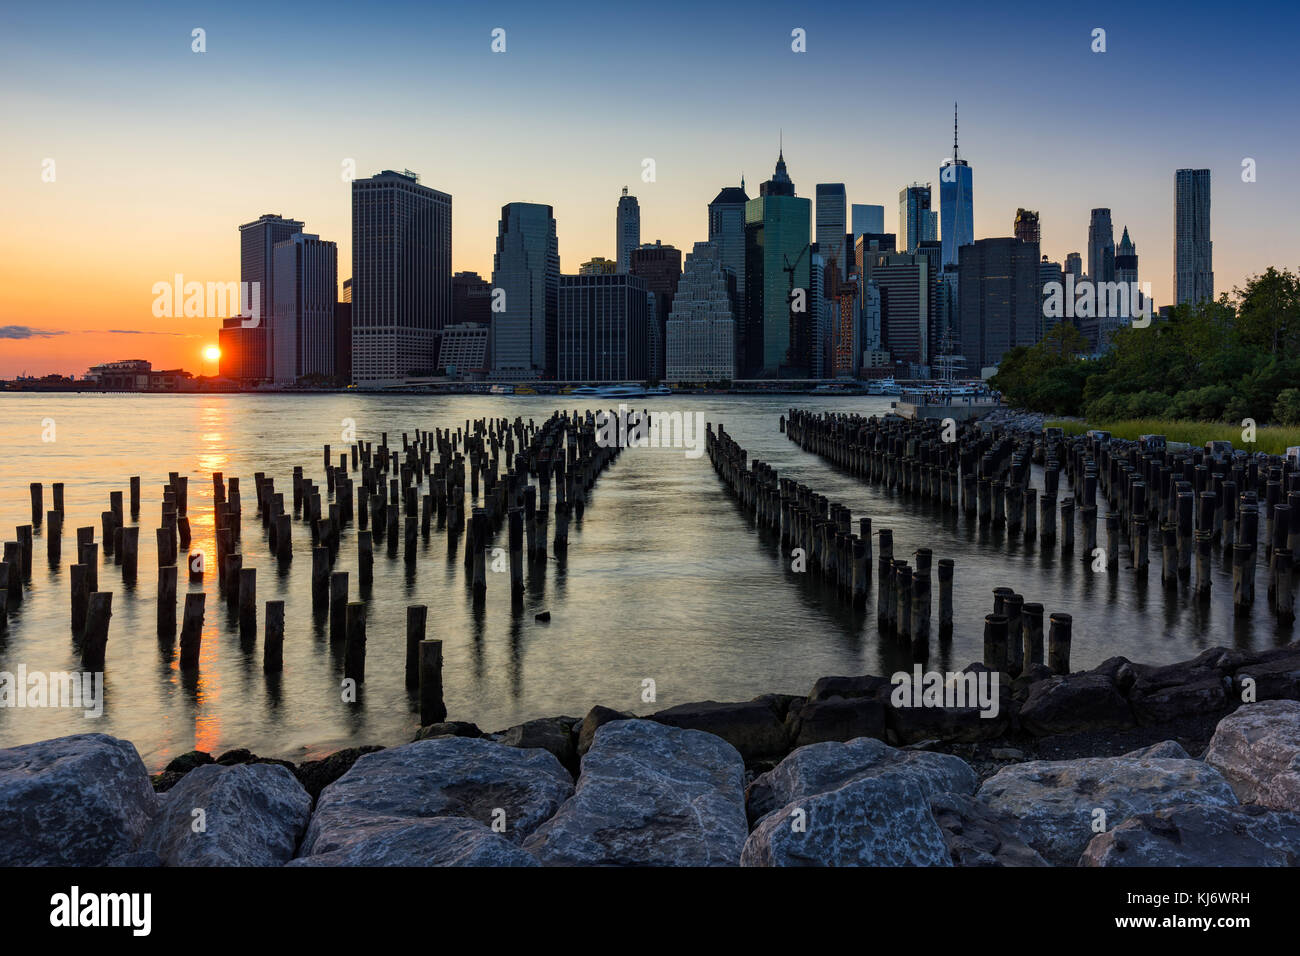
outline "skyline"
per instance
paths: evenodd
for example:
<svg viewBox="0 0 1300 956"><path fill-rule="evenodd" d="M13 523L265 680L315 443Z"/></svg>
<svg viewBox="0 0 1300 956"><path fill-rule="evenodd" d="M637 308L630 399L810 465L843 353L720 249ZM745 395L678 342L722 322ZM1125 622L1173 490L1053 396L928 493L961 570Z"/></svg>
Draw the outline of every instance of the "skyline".
<svg viewBox="0 0 1300 956"><path fill-rule="evenodd" d="M1271 16L1278 29L1262 39L1195 4L1138 11L1104 5L1083 15L1047 14L1028 22L1005 11L956 24L949 4L915 36L900 11L830 11L817 17L779 5L747 5L747 19L667 2L663 20L647 24L622 11L550 19L525 7L494 10L491 21L397 4L412 25L410 35L328 14L310 22L240 4L216 15L188 10L118 15L71 3L13 15L0 72L12 93L14 144L0 160L14 228L0 238L0 325L54 334L0 339L0 375L83 372L90 363L133 357L202 371L201 349L215 342L220 319L154 319L152 285L179 273L201 282L239 278L238 226L268 212L303 220L305 231L338 243L340 287L351 261L351 188L340 172L349 158L359 179L386 169L415 169L422 184L453 195L452 268L489 278L501 206L517 201L553 206L564 274L594 256L615 257L614 212L623 186L640 202L642 243L660 240L686 253L707 236L707 203L744 174L751 197L770 175L781 142L798 195L813 200L817 183L845 183L847 203L884 205L886 230L896 231L898 190L914 181L939 186L939 167L951 154L952 101L961 105L961 155L974 172L974 237L1008 237L1019 206L1040 212L1044 252L1055 261L1086 249L1090 209L1110 207L1116 236L1128 228L1158 305L1173 299L1175 169L1212 169L1215 293L1230 290L1271 265L1292 268L1300 261L1300 201L1293 174L1300 136L1289 122L1282 43L1300 13L1277 5ZM872 78L839 101L822 100L829 77ZM911 35L933 67L915 76L897 45ZM1090 52L1090 30L1107 29L1107 53ZM190 29L204 27L208 52L191 53ZM507 52L492 54L490 30L507 29ZM794 26L807 30L807 53L789 50ZM1256 161L1258 181L1241 182L1241 161ZM361 78L381 53L388 76ZM1205 56L1223 65L1223 83L1202 67ZM1010 57L1022 68L1016 76L991 66ZM40 179L47 157L58 164L54 183ZM640 180L646 157L655 159L656 181ZM252 98L258 89L275 91L274 108ZM83 9L69 32L68 9ZM1236 102L1249 89L1251 110Z"/></svg>

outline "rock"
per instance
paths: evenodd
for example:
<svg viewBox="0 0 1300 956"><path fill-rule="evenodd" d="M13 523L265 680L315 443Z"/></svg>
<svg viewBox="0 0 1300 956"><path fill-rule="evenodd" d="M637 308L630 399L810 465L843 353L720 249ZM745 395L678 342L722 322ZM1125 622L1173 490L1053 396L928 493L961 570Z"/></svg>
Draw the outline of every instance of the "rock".
<svg viewBox="0 0 1300 956"><path fill-rule="evenodd" d="M1016 820L1007 814L997 812L979 800L961 793L945 793L930 795L930 811L943 834L953 865L963 867L992 867L996 866L1043 867L1050 865L1040 854L1027 844Z"/></svg>
<svg viewBox="0 0 1300 956"><path fill-rule="evenodd" d="M336 752L324 758L305 762L296 768L295 775L300 783L314 801L319 798L320 794L324 788L338 779L351 768L357 759L365 754L383 750L380 746L369 745L358 748L350 748Z"/></svg>
<svg viewBox="0 0 1300 956"><path fill-rule="evenodd" d="M448 736L453 737L482 738L485 734L474 724L469 722L455 721L448 721L422 726L412 741Z"/></svg>
<svg viewBox="0 0 1300 956"><path fill-rule="evenodd" d="M497 742L508 746L526 749L533 748L544 749L554 755L573 777L577 775L579 762L576 737L571 730L577 718L563 716L559 717L535 719L510 728L495 737Z"/></svg>
<svg viewBox="0 0 1300 956"><path fill-rule="evenodd" d="M1258 804L1275 809L1300 813L1300 702L1288 700L1269 700L1246 705L1219 722L1205 755L1205 761L1223 773L1242 802Z"/></svg>
<svg viewBox="0 0 1300 956"><path fill-rule="evenodd" d="M114 858L108 862L106 866L116 868L161 868L164 864L157 854L151 851L133 851Z"/></svg>
<svg viewBox="0 0 1300 956"><path fill-rule="evenodd" d="M798 748L775 768L755 779L746 791L746 809L749 820L755 825L765 816L816 794L836 789L858 777L892 775L906 778L916 784L924 795L951 791L972 794L978 785L978 777L973 769L960 758L938 753L895 749L873 738L863 737L845 743L825 742Z"/></svg>
<svg viewBox="0 0 1300 956"><path fill-rule="evenodd" d="M100 866L125 853L135 850L160 806L143 763L132 743L103 734L95 733L68 736L0 750L0 866Z"/></svg>
<svg viewBox="0 0 1300 956"><path fill-rule="evenodd" d="M1211 676L1200 680L1163 687L1145 687L1141 681L1130 691L1129 700L1135 715L1140 723L1147 725L1161 725L1174 723L1190 716L1224 711L1227 706L1227 696L1222 677Z"/></svg>
<svg viewBox="0 0 1300 956"><path fill-rule="evenodd" d="M886 719L887 701L893 684L886 678L867 675L859 677L825 677L818 680L807 698L799 707L791 709L789 736L795 748L825 741L847 741L862 737L885 738L887 730Z"/></svg>
<svg viewBox="0 0 1300 956"><path fill-rule="evenodd" d="M1275 699L1300 700L1300 651L1293 645L1283 648L1277 648L1259 655L1256 661L1240 666L1233 674L1233 699L1241 702L1246 688L1246 680L1250 679L1256 701Z"/></svg>
<svg viewBox="0 0 1300 956"><path fill-rule="evenodd" d="M1013 748L1002 747L1000 748L992 748L990 751L991 758L996 760L1015 761L1025 759L1025 754L1020 750Z"/></svg>
<svg viewBox="0 0 1300 956"><path fill-rule="evenodd" d="M226 766L249 763L258 759L256 755L246 749L233 749L225 752L216 759L216 763Z"/></svg>
<svg viewBox="0 0 1300 956"><path fill-rule="evenodd" d="M765 816L746 840L739 862L744 866L952 866L949 851L941 831L932 814L923 788L904 774L859 775L833 789L807 795Z"/></svg>
<svg viewBox="0 0 1300 956"><path fill-rule="evenodd" d="M215 762L210 753L195 750L180 755L172 759L163 769L164 773L174 773L183 774L199 766L207 765Z"/></svg>
<svg viewBox="0 0 1300 956"><path fill-rule="evenodd" d="M958 707L916 705L913 700L914 691L902 687L896 695L893 682L886 718L890 739L904 745L936 737L946 741L967 743L1002 737L1010 726L1012 710L1011 689L1003 674L997 677L997 699L989 709L982 709L977 705ZM955 679L965 682L963 692L968 702L976 697L975 688L965 675L993 674L981 664L972 664ZM907 701L903 704L898 703L900 696Z"/></svg>
<svg viewBox="0 0 1300 956"><path fill-rule="evenodd" d="M738 703L722 703L711 701L683 704L657 712L648 718L671 726L716 734L737 749L747 763L768 759L780 759L789 749L789 741L784 722L784 715L776 702L769 698L759 698L751 701Z"/></svg>
<svg viewBox="0 0 1300 956"><path fill-rule="evenodd" d="M1017 702L1022 703L1026 700L1033 685L1054 676L1052 672L1045 664L1030 664L1028 668L1012 681L1012 696Z"/></svg>
<svg viewBox="0 0 1300 956"><path fill-rule="evenodd" d="M1103 757L1061 761L1033 761L1007 766L983 783L977 796L995 810L1016 817L1028 843L1054 865L1074 865L1095 832L1093 827L1100 820L1108 830L1137 813L1151 812L1178 804L1191 802L1227 806L1238 802L1226 780L1214 768L1195 760L1143 757ZM1104 821L1094 812L1103 811Z"/></svg>
<svg viewBox="0 0 1300 956"><path fill-rule="evenodd" d="M1132 817L1108 832L1095 836L1088 844L1079 862L1081 866L1199 867L1300 866L1300 815L1272 810L1258 805L1228 806L1181 805Z"/></svg>
<svg viewBox="0 0 1300 956"><path fill-rule="evenodd" d="M311 797L287 769L276 765L243 763L228 765L217 764L195 768L168 792L159 815L142 841L141 849L154 852L167 866L282 866L292 858L310 817ZM196 810L202 810L203 829L195 833Z"/></svg>
<svg viewBox="0 0 1300 956"><path fill-rule="evenodd" d="M585 756L590 748L596 732L601 726L617 720L634 719L635 715L629 712L618 711L599 705L592 707L582 722L578 738L578 751L579 757Z"/></svg>
<svg viewBox="0 0 1300 956"><path fill-rule="evenodd" d="M1044 736L1133 726L1135 721L1130 705L1108 677L1094 672L1082 672L1065 676L1055 676L1033 684L1019 714L1019 722L1026 731L1037 736Z"/></svg>
<svg viewBox="0 0 1300 956"><path fill-rule="evenodd" d="M287 866L358 866L371 867L404 866L533 867L539 865L531 855L503 836L476 821L457 817L431 817L379 823L368 828L364 837L333 851L295 859Z"/></svg>
<svg viewBox="0 0 1300 956"><path fill-rule="evenodd" d="M551 614L548 610L535 614L535 621L544 623L551 621Z"/></svg>
<svg viewBox="0 0 1300 956"><path fill-rule="evenodd" d="M1175 740L1167 740L1123 754L1123 757L1136 759L1145 757L1183 759L1192 759L1185 749Z"/></svg>
<svg viewBox="0 0 1300 956"><path fill-rule="evenodd" d="M453 737L420 741L361 756L345 774L322 791L302 845L300 856L326 853L368 840L375 829L431 817L463 817L489 826L504 813L505 836L516 844L556 811L573 792L573 780L552 754L540 749L518 749L479 739Z"/></svg>
<svg viewBox="0 0 1300 956"><path fill-rule="evenodd" d="M160 793L164 793L168 791L180 781L188 771L163 771L151 777L151 785L155 792Z"/></svg>
<svg viewBox="0 0 1300 956"><path fill-rule="evenodd" d="M584 760L575 793L558 811L523 843L544 865L735 866L748 833L743 794L744 762L737 750L716 735L693 730L684 730L649 720L621 720L601 725Z"/></svg>

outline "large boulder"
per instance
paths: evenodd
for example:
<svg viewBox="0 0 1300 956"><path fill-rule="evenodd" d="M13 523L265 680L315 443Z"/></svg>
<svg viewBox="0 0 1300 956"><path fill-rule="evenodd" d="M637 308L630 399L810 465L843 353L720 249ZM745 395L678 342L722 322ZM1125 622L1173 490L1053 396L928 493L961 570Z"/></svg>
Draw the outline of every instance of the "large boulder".
<svg viewBox="0 0 1300 956"><path fill-rule="evenodd" d="M983 783L977 795L993 809L1017 818L1028 843L1054 865L1075 865L1091 837L1135 815L1187 802L1230 807L1238 802L1228 782L1213 768L1197 760L1145 757L1107 757L1060 761L1034 761L1008 766Z"/></svg>
<svg viewBox="0 0 1300 956"><path fill-rule="evenodd" d="M1228 697L1224 678L1215 676L1189 682L1160 687L1145 687L1140 683L1131 690L1129 698L1134 713L1140 723L1146 725L1160 725L1176 723L1190 716L1221 713L1227 709Z"/></svg>
<svg viewBox="0 0 1300 956"><path fill-rule="evenodd" d="M492 737L503 745L525 749L543 749L555 756L572 775L576 775L579 763L576 735L573 728L580 721L577 717L558 717L534 719L512 727Z"/></svg>
<svg viewBox="0 0 1300 956"><path fill-rule="evenodd" d="M141 758L131 743L98 732L52 739L0 751L0 866L45 865L70 866L98 866L136 849L160 806Z"/></svg>
<svg viewBox="0 0 1300 956"><path fill-rule="evenodd" d="M479 738L445 737L415 742L361 756L343 776L322 791L299 854L306 857L341 849L370 839L374 831L425 817L458 817L474 820L486 826L504 826L505 837L517 843L553 814L573 792L573 779L555 757L545 750L512 748Z"/></svg>
<svg viewBox="0 0 1300 956"><path fill-rule="evenodd" d="M930 690L920 664L915 667L909 684L894 685L892 681L886 718L891 740L904 745L935 739L953 742L973 742L1001 737L1010 726L1013 708L1012 688L1010 680L980 664L972 664L959 674L949 675L940 688L938 680ZM937 706L936 702L953 702L955 706ZM988 695L982 702L980 692Z"/></svg>
<svg viewBox="0 0 1300 956"><path fill-rule="evenodd" d="M768 759L778 759L789 750L789 740L784 722L785 714L780 697L769 696L738 703L722 703L711 701L683 704L652 714L649 719L678 728L698 730L715 734L736 748L747 763Z"/></svg>
<svg viewBox="0 0 1300 956"><path fill-rule="evenodd" d="M1108 832L1095 836L1088 844L1080 860L1082 866L1175 867L1275 866L1300 867L1300 815L1276 811L1260 806L1181 805L1132 817Z"/></svg>
<svg viewBox="0 0 1300 956"><path fill-rule="evenodd" d="M1045 867L1051 865L1027 843L1017 820L1008 814L996 811L978 799L962 793L930 794L931 813L942 832L954 865L964 867Z"/></svg>
<svg viewBox="0 0 1300 956"><path fill-rule="evenodd" d="M818 680L805 701L791 711L788 720L790 741L795 748L820 742L852 740L861 737L885 738L887 733L887 704L892 685L886 678L867 675L858 677L825 677Z"/></svg>
<svg viewBox="0 0 1300 956"><path fill-rule="evenodd" d="M952 866L950 854L942 832L934 818L924 788L903 773L858 776L834 788L804 796L765 816L746 840L740 860L742 866Z"/></svg>
<svg viewBox="0 0 1300 956"><path fill-rule="evenodd" d="M1300 702L1289 700L1269 700L1246 705L1219 722L1205 755L1206 762L1217 768L1228 780L1242 802L1259 804L1300 814Z"/></svg>
<svg viewBox="0 0 1300 956"><path fill-rule="evenodd" d="M605 724L620 720L634 719L635 715L630 712L618 711L601 705L597 705L592 707L581 723L578 735L578 758L585 756L592 746L596 732Z"/></svg>
<svg viewBox="0 0 1300 956"><path fill-rule="evenodd" d="M1095 672L1082 673L1052 677L1033 684L1019 713L1019 720L1022 727L1031 734L1043 736L1127 727L1133 726L1135 722L1131 707L1109 677Z"/></svg>
<svg viewBox="0 0 1300 956"><path fill-rule="evenodd" d="M743 791L744 761L735 748L714 734L676 728L650 720L622 720L604 724L596 731L590 751L584 756L575 794L523 843L544 865L623 865L728 866L737 864L747 833Z"/></svg>
<svg viewBox="0 0 1300 956"><path fill-rule="evenodd" d="M194 768L168 791L161 810L142 842L141 849L154 852L167 866L282 866L292 858L310 817L311 798L292 773L278 765L245 763L224 765L216 763Z"/></svg>
<svg viewBox="0 0 1300 956"><path fill-rule="evenodd" d="M534 858L508 839L476 821L455 817L430 817L378 823L368 827L364 837L335 850L292 860L288 866L454 866L477 867L538 867Z"/></svg>
<svg viewBox="0 0 1300 956"><path fill-rule="evenodd" d="M864 737L847 742L822 742L797 749L772 770L757 777L746 792L746 807L750 821L756 824L765 816L817 793L833 790L858 777L893 775L908 779L917 784L926 796L950 791L972 794L978 785L978 776L966 762L957 757L940 753L895 749L873 738Z"/></svg>
<svg viewBox="0 0 1300 956"><path fill-rule="evenodd" d="M1247 687L1251 688L1255 700L1283 699L1300 700L1300 648L1293 644L1282 648L1275 648L1257 655L1255 659L1237 668L1232 677L1234 701L1244 700Z"/></svg>

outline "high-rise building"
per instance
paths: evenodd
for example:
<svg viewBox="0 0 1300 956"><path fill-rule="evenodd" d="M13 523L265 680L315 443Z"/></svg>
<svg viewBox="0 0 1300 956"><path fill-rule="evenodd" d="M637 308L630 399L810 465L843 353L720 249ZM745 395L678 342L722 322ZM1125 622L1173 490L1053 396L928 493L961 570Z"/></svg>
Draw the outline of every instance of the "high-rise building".
<svg viewBox="0 0 1300 956"><path fill-rule="evenodd" d="M745 206L749 200L742 177L740 187L723 187L708 207L708 241L717 247L718 261L727 279L732 299L732 312L735 340L734 367L738 370L743 367L745 358L744 324L747 313L745 267Z"/></svg>
<svg viewBox="0 0 1300 956"><path fill-rule="evenodd" d="M489 325L491 317L491 284L475 272L466 271L455 273L452 282L452 324L476 324Z"/></svg>
<svg viewBox="0 0 1300 956"><path fill-rule="evenodd" d="M273 377L276 384L293 384L306 375L333 379L336 372L335 353L335 321L338 302L337 265L337 244L331 241L323 241L316 235L298 233L274 246L272 257L274 299L272 309Z"/></svg>
<svg viewBox="0 0 1300 956"><path fill-rule="evenodd" d="M1083 273L1082 258L1080 253L1076 252L1071 252L1067 254L1063 267L1063 273L1074 275L1076 282L1083 277Z"/></svg>
<svg viewBox="0 0 1300 956"><path fill-rule="evenodd" d="M352 384L352 331L350 288L351 279L344 282L344 298L336 304L334 328L335 381L344 385Z"/></svg>
<svg viewBox="0 0 1300 956"><path fill-rule="evenodd" d="M967 161L959 158L958 149L956 103L954 109L954 135L953 158L942 165L939 172L940 180L940 197L942 256L941 266L957 266L960 247L974 243L973 220L973 171Z"/></svg>
<svg viewBox="0 0 1300 956"><path fill-rule="evenodd" d="M490 336L490 326L479 323L466 323L446 326L442 331L439 364L448 374L462 380L481 380L488 371L488 356Z"/></svg>
<svg viewBox="0 0 1300 956"><path fill-rule="evenodd" d="M931 320L938 272L930 263L933 254L918 253L876 253L869 275L880 296L880 347L889 352L894 362L903 362L917 367L918 374L923 374L919 367L928 365L931 336Z"/></svg>
<svg viewBox="0 0 1300 956"><path fill-rule="evenodd" d="M1214 298L1211 231L1211 186L1209 169L1178 169L1176 173L1175 217L1175 301L1176 305L1195 304Z"/></svg>
<svg viewBox="0 0 1300 956"><path fill-rule="evenodd" d="M1114 281L1114 243L1110 208L1093 208L1091 212L1089 231L1089 245L1088 274L1093 283Z"/></svg>
<svg viewBox="0 0 1300 956"><path fill-rule="evenodd" d="M735 339L731 289L734 285L722 265L721 250L714 242L697 242L687 257L676 291L666 327L666 361L665 380L672 382L711 382L732 381L736 376L734 343Z"/></svg>
<svg viewBox="0 0 1300 956"><path fill-rule="evenodd" d="M1039 284L1039 245L1008 237L982 239L961 249L959 267L959 304L962 353L965 357L968 374L978 377L985 368L997 365L1008 350L1015 347L1032 345L1036 340L1041 322L1041 288Z"/></svg>
<svg viewBox="0 0 1300 956"><path fill-rule="evenodd" d="M593 257L593 258L581 264L579 268L579 274L587 275L615 274L618 270L618 262L602 257Z"/></svg>
<svg viewBox="0 0 1300 956"><path fill-rule="evenodd" d="M630 270L631 251L641 244L640 235L640 209L636 197L628 195L628 187L624 187L617 206L616 219L616 253L619 272L625 273Z"/></svg>
<svg viewBox="0 0 1300 956"><path fill-rule="evenodd" d="M820 183L815 186L816 209L815 240L821 255L827 263L834 262L840 278L845 278L849 271L845 241L846 227L846 191L843 183Z"/></svg>
<svg viewBox="0 0 1300 956"><path fill-rule="evenodd" d="M816 304L809 301L811 250L810 246L811 204L808 199L796 197L794 185L788 174L782 151L779 155L773 178L760 185L760 196L745 203L746 285L745 359L742 376L753 378L798 377L807 375L811 328L816 316Z"/></svg>
<svg viewBox="0 0 1300 956"><path fill-rule="evenodd" d="M1050 261L1047 256L1042 255L1039 266L1040 303L1045 303L1049 283L1057 283L1064 287L1064 272L1061 263ZM1047 315L1047 308L1041 304L1039 314L1041 320L1037 337L1040 339L1062 319Z"/></svg>
<svg viewBox="0 0 1300 956"><path fill-rule="evenodd" d="M662 380L665 370L664 345L666 341L666 325L681 274L682 262L681 252L672 245L664 245L658 240L652 244L643 244L632 251L630 273L645 280L647 289L655 294L655 308L648 331L652 345L648 353L646 377L656 381Z"/></svg>
<svg viewBox="0 0 1300 956"><path fill-rule="evenodd" d="M1013 224L1013 236L1025 242L1041 243L1041 237L1040 218L1038 212L1018 207Z"/></svg>
<svg viewBox="0 0 1300 956"><path fill-rule="evenodd" d="M269 380L266 365L267 356L266 337L269 321L252 326L245 326L245 318L236 316L225 318L218 332L218 343L220 352L219 375L247 386L255 385Z"/></svg>
<svg viewBox="0 0 1300 956"><path fill-rule="evenodd" d="M557 226L551 205L516 202L502 206L492 280L493 288L499 291L501 310L492 313L491 365L493 377L513 379L553 378L556 373L556 330L560 267Z"/></svg>
<svg viewBox="0 0 1300 956"><path fill-rule="evenodd" d="M265 330L261 335L240 333L239 338L245 348L244 370L256 371L260 367L263 380L270 378L274 372L272 320L271 316L274 300L272 265L272 251L275 245L302 231L304 223L275 214L264 214L256 220L239 226L241 251L241 281L248 292L250 307L256 290L257 325L247 324L248 332L259 326ZM251 349L258 347L259 342L265 353L260 363L252 363Z"/></svg>
<svg viewBox="0 0 1300 956"><path fill-rule="evenodd" d="M882 234L884 229L884 209L883 205L851 204L852 232L854 244L863 233Z"/></svg>
<svg viewBox="0 0 1300 956"><path fill-rule="evenodd" d="M899 192L899 224L898 241L900 250L912 254L921 240L936 237L923 234L930 231L931 188L929 184L914 183Z"/></svg>
<svg viewBox="0 0 1300 956"><path fill-rule="evenodd" d="M638 381L646 379L648 331L654 305L654 296L640 277L625 272L613 275L563 275L559 279L558 338L558 378L563 381L600 382Z"/></svg>
<svg viewBox="0 0 1300 956"><path fill-rule="evenodd" d="M358 384L398 381L413 372L427 372L434 368L437 332L450 322L452 309L451 264L452 195L421 185L415 172L386 170L370 178L352 181L353 379Z"/></svg>

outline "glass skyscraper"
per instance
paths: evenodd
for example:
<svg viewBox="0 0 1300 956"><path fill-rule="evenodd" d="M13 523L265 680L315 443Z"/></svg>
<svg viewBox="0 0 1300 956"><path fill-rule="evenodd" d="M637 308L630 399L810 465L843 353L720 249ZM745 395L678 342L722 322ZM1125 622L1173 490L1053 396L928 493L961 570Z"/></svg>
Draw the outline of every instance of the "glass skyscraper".
<svg viewBox="0 0 1300 956"><path fill-rule="evenodd" d="M820 183L815 186L816 207L815 211L816 221L815 237L819 251L826 263L835 260L841 280L848 275L846 248L846 232L847 226L846 191L843 183Z"/></svg>
<svg viewBox="0 0 1300 956"><path fill-rule="evenodd" d="M556 328L560 266L556 223L551 205L515 202L502 207L493 272L493 297L504 296L503 310L492 312L492 367L494 376L531 379L556 377Z"/></svg>
<svg viewBox="0 0 1300 956"><path fill-rule="evenodd" d="M1175 304L1193 304L1213 299L1214 291L1210 221L1210 169L1178 169L1176 173L1175 237Z"/></svg>
<svg viewBox="0 0 1300 956"><path fill-rule="evenodd" d="M781 153L772 179L762 184L759 197L746 202L745 211L747 309L744 376L770 378L807 373L812 323L816 321L816 305L809 296L811 251L810 244L812 202L795 196L794 185L789 176ZM804 290L802 312L793 311L791 297L793 289Z"/></svg>

